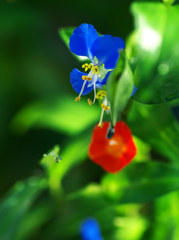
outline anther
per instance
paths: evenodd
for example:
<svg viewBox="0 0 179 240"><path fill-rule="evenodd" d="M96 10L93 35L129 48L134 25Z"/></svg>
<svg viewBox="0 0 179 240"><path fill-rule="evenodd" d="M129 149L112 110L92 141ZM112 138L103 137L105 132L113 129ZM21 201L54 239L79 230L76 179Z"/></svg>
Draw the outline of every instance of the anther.
<svg viewBox="0 0 179 240"><path fill-rule="evenodd" d="M92 101L89 99L87 100L89 105L91 106L92 105Z"/></svg>
<svg viewBox="0 0 179 240"><path fill-rule="evenodd" d="M88 77L85 75L83 75L82 78L82 80L87 80Z"/></svg>
<svg viewBox="0 0 179 240"><path fill-rule="evenodd" d="M82 65L82 68L85 68L85 71L87 71L89 66L90 65L86 63Z"/></svg>
<svg viewBox="0 0 179 240"><path fill-rule="evenodd" d="M90 81L92 80L92 77L86 77L88 78L85 80Z"/></svg>
<svg viewBox="0 0 179 240"><path fill-rule="evenodd" d="M106 97L107 93L106 91L100 91L96 94L96 98L98 99L100 99L98 98L103 99L103 97Z"/></svg>
<svg viewBox="0 0 179 240"><path fill-rule="evenodd" d="M95 65L93 74L95 74L95 73L99 74L99 70L97 65L96 67Z"/></svg>
<svg viewBox="0 0 179 240"><path fill-rule="evenodd" d="M92 70L93 71L94 70L94 66L91 62L88 66L88 68Z"/></svg>
<svg viewBox="0 0 179 240"><path fill-rule="evenodd" d="M75 102L80 101L81 97L79 95L77 98L76 96Z"/></svg>
<svg viewBox="0 0 179 240"><path fill-rule="evenodd" d="M100 121L98 125L99 126L101 127L102 126L102 122L103 118L104 110L108 110L111 108L109 107L108 107L104 104L102 102L101 107L102 109Z"/></svg>
<svg viewBox="0 0 179 240"><path fill-rule="evenodd" d="M102 103L101 105L101 109L102 108L105 110L109 110L111 108Z"/></svg>

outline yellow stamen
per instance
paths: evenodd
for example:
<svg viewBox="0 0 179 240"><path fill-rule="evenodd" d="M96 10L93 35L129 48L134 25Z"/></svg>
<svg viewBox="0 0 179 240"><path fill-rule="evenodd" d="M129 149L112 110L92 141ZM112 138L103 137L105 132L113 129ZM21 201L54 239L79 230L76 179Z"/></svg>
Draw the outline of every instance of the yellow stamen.
<svg viewBox="0 0 179 240"><path fill-rule="evenodd" d="M83 75L82 78L82 80L87 80L88 77L85 75Z"/></svg>
<svg viewBox="0 0 179 240"><path fill-rule="evenodd" d="M105 110L109 110L111 108L105 105L106 104L101 104L101 108L103 108Z"/></svg>
<svg viewBox="0 0 179 240"><path fill-rule="evenodd" d="M108 107L104 104L102 102L101 107L102 109L100 121L98 125L100 127L102 127L102 123L104 112L104 110L108 110L111 108L109 107Z"/></svg>
<svg viewBox="0 0 179 240"><path fill-rule="evenodd" d="M92 101L89 99L87 100L89 105L91 106L92 105Z"/></svg>
<svg viewBox="0 0 179 240"><path fill-rule="evenodd" d="M99 73L99 71L98 66L95 66L94 69L93 74L97 73L98 75Z"/></svg>
<svg viewBox="0 0 179 240"><path fill-rule="evenodd" d="M82 80L84 80L91 81L92 79L92 77L89 77L85 75L82 76Z"/></svg>
<svg viewBox="0 0 179 240"><path fill-rule="evenodd" d="M92 70L94 75L96 73L99 74L99 71L98 66L94 66L92 63L88 64L86 63L82 65L82 68L84 68L86 72L88 69L91 69L91 72Z"/></svg>
<svg viewBox="0 0 179 240"><path fill-rule="evenodd" d="M89 64L86 63L82 65L82 68L85 68L85 71L87 71L89 67Z"/></svg>
<svg viewBox="0 0 179 240"><path fill-rule="evenodd" d="M94 70L94 66L91 62L88 66L89 69Z"/></svg>
<svg viewBox="0 0 179 240"><path fill-rule="evenodd" d="M80 101L81 97L79 95L77 98L76 96L75 102Z"/></svg>
<svg viewBox="0 0 179 240"><path fill-rule="evenodd" d="M103 99L103 97L106 97L107 93L106 91L100 91L96 94L96 98L98 99L100 99L98 98Z"/></svg>
<svg viewBox="0 0 179 240"><path fill-rule="evenodd" d="M99 74L99 71L98 66L94 66L92 63L88 65L88 68L91 69L91 72L92 70L94 75L96 73Z"/></svg>

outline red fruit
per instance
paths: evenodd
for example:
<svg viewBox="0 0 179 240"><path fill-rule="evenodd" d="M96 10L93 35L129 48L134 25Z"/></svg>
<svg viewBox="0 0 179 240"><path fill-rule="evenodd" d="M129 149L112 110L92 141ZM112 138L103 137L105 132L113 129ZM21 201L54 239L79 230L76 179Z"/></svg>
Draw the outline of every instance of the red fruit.
<svg viewBox="0 0 179 240"><path fill-rule="evenodd" d="M115 133L111 139L106 139L107 130L109 126L109 122L104 122L102 128L96 125L93 131L92 138L89 148L89 156L92 161L99 165L105 170L111 173L115 173L119 171L129 164L137 153L137 149L134 143L131 132L129 128L125 123L121 121L116 123L115 129Z"/></svg>

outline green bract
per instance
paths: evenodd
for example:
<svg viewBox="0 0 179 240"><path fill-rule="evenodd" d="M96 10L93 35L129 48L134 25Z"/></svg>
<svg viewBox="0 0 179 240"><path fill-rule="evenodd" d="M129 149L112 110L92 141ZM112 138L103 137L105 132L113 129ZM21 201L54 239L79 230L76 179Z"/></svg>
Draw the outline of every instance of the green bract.
<svg viewBox="0 0 179 240"><path fill-rule="evenodd" d="M107 92L108 100L109 100L111 104L112 116L112 125L115 126L115 124L120 117L120 116L122 112L126 106L131 96L133 89L133 76L125 51L121 52L121 55L116 67L109 76L107 83Z"/></svg>

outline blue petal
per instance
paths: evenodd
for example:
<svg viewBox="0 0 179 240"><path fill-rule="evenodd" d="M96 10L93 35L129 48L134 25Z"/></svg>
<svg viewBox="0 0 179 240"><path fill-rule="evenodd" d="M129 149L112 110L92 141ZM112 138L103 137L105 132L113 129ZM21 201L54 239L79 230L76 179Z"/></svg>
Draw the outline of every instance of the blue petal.
<svg viewBox="0 0 179 240"><path fill-rule="evenodd" d="M99 38L98 34L94 27L92 25L84 23L85 24L82 24L77 28L74 30L73 34L70 38L69 46L71 51L75 54L81 56L86 56L90 59L93 60L93 56L91 50L93 44L95 40Z"/></svg>
<svg viewBox="0 0 179 240"><path fill-rule="evenodd" d="M83 79L82 81L82 77L83 75L87 75L88 74L78 71L80 70L74 69L73 70L70 75L70 81L74 90L79 94L83 85L84 81ZM84 89L82 95L85 95L89 93L93 90L93 85L90 87L86 87L88 86L88 82L87 81Z"/></svg>
<svg viewBox="0 0 179 240"><path fill-rule="evenodd" d="M119 51L125 48L125 44L123 40L121 38L117 37L113 37L110 35L104 35L96 39L93 45L91 50L93 55L97 57L98 61L98 65L105 64L105 68L108 69L113 69L115 66L118 60L119 56Z"/></svg>
<svg viewBox="0 0 179 240"><path fill-rule="evenodd" d="M131 95L131 97L134 95L137 90L137 86L136 88L134 84L133 89L133 91Z"/></svg>
<svg viewBox="0 0 179 240"><path fill-rule="evenodd" d="M83 240L103 240L102 236L101 235L100 228L97 221L94 219L91 218L86 220L82 223L81 227L80 232Z"/></svg>

